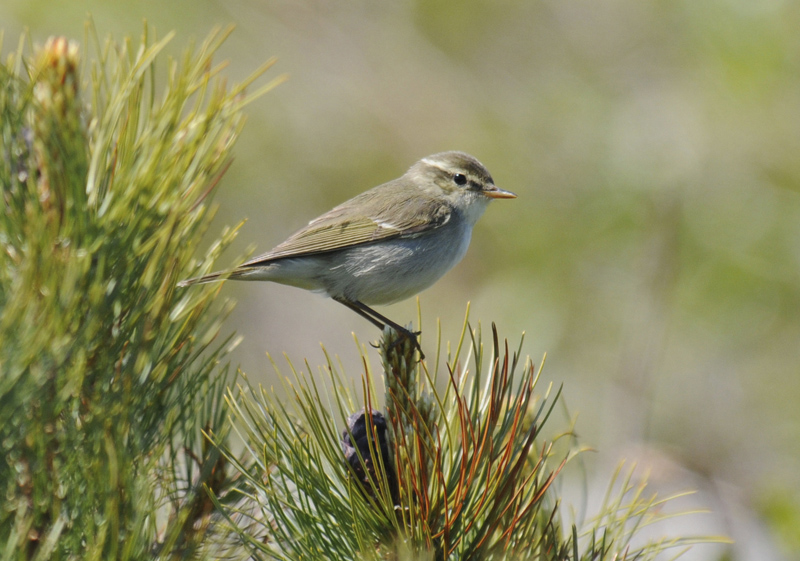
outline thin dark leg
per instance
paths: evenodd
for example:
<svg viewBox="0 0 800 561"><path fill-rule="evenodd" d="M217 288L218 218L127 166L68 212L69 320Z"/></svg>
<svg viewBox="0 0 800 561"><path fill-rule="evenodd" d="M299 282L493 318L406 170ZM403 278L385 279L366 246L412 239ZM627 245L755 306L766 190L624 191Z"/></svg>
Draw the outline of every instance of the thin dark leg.
<svg viewBox="0 0 800 561"><path fill-rule="evenodd" d="M373 320L381 329L386 325L388 325L397 331L404 334L404 335L415 336L419 334L419 332L414 333L396 323L369 307L359 301L355 301L351 303L354 307L353 309L367 317L375 318Z"/></svg>
<svg viewBox="0 0 800 561"><path fill-rule="evenodd" d="M361 308L356 305L356 303L341 298L333 297L334 300L344 305L364 318L380 329L383 330L386 324L392 325L392 322L384 321L380 321ZM369 307L364 306L367 310L372 311ZM380 318L385 320L387 318Z"/></svg>
<svg viewBox="0 0 800 561"><path fill-rule="evenodd" d="M380 329L383 330L387 325L391 327L396 331L413 342L420 354L420 358L424 360L424 354L417 338L420 332L412 332L396 323L359 301L352 301L341 298L333 297L334 300L344 305L364 318Z"/></svg>

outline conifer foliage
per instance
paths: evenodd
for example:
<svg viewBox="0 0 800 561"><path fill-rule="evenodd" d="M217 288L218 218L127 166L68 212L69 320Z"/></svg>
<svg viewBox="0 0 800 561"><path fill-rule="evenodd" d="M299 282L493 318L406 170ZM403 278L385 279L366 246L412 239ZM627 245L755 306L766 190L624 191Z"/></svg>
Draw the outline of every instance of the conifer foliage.
<svg viewBox="0 0 800 561"><path fill-rule="evenodd" d="M202 529L201 518L211 505L203 486L223 482L218 454L202 440L200 429L219 425L223 369L217 368L231 342L217 339L228 306L213 304L214 288L176 292L176 282L191 271L192 257L211 219L210 196L229 163L229 151L242 126L242 107L266 88L247 95L243 88L267 68L262 68L245 84L228 89L211 57L229 32L216 31L202 45L159 67L155 61L170 39L154 40L145 31L140 43L88 40L84 46L56 37L30 54L24 42L0 64L0 177L3 211L0 215L0 518L0 555L5 559L133 559L193 549ZM204 258L209 265L235 234L227 230Z"/></svg>

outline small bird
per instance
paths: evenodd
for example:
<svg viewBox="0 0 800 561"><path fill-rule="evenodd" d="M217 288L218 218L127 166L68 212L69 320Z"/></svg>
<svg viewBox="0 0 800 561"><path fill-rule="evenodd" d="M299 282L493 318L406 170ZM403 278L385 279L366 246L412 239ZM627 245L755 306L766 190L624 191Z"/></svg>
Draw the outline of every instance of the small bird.
<svg viewBox="0 0 800 561"><path fill-rule="evenodd" d="M373 310L370 305L394 303L412 296L429 287L462 259L468 247L473 227L493 199L516 198L515 194L497 187L488 171L477 159L463 152L450 151L432 155L418 161L402 176L362 193L315 219L273 249L232 269L213 273L179 282L180 287L229 279L271 281L322 293L351 309L381 329L388 325L416 342L416 335Z"/></svg>

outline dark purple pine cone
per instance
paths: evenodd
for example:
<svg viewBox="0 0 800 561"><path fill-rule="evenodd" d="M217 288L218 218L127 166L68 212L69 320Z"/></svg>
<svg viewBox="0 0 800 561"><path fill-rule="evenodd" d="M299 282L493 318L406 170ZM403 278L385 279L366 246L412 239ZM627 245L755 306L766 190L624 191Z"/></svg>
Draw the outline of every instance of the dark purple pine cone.
<svg viewBox="0 0 800 561"><path fill-rule="evenodd" d="M372 410L370 427L364 408L349 417L347 421L349 430L343 431L341 444L347 463L352 467L352 472L359 482L361 490L368 496L377 499L373 488L381 489L382 484L376 473L382 464L386 474L386 479L394 506L399 504L399 497L397 480L388 440L386 419L380 412ZM372 451L380 451L381 457L380 461L372 457ZM369 442L376 435L379 444Z"/></svg>

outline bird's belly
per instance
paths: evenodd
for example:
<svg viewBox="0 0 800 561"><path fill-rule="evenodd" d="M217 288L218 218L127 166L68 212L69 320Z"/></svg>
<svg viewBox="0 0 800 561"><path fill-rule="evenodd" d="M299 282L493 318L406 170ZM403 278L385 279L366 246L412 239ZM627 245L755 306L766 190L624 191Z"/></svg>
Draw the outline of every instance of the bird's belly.
<svg viewBox="0 0 800 561"><path fill-rule="evenodd" d="M469 244L470 232L439 232L414 238L389 240L355 247L342 252L336 264L325 272L322 280L327 293L331 296L357 300L367 305L392 303L408 298L429 287L461 260Z"/></svg>

